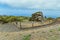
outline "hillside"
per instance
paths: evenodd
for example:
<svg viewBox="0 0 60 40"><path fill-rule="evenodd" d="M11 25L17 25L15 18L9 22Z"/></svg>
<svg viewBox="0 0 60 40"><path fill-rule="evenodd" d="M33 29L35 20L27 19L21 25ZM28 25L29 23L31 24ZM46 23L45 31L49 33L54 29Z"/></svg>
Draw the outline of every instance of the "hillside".
<svg viewBox="0 0 60 40"><path fill-rule="evenodd" d="M30 34L31 35L30 40L60 40L60 23L56 23L58 24L50 25L47 27L47 26L40 28L29 30L31 29L27 30L23 30L16 32L17 31L13 32L0 32L0 40L23 40L23 39L25 36Z"/></svg>

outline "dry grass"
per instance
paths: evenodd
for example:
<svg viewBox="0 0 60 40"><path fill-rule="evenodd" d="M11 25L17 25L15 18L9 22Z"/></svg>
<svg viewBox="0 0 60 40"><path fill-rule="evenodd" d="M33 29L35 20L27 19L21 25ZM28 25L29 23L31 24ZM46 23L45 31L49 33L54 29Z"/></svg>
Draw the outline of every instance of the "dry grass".
<svg viewBox="0 0 60 40"><path fill-rule="evenodd" d="M52 21L48 22L50 21L46 21L42 23L40 22L34 22L33 24L34 28L35 26L39 26L52 23ZM27 27L32 27L32 22L22 22L21 24L22 28L27 28L25 27L29 28Z"/></svg>
<svg viewBox="0 0 60 40"><path fill-rule="evenodd" d="M59 27L60 29L60 24L58 24L44 28L40 28L31 30L24 30L17 32L0 32L0 40L23 40L23 36L24 37L27 35L31 34L30 40L60 40L60 33L59 29L60 31Z"/></svg>

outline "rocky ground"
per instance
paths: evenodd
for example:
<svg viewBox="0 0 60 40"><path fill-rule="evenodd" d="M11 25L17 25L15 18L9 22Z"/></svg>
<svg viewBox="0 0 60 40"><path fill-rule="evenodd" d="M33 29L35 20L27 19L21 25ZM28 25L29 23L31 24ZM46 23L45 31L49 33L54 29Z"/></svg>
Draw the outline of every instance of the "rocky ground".
<svg viewBox="0 0 60 40"><path fill-rule="evenodd" d="M57 24L46 26L45 26L41 28L40 27L38 28L33 29L29 30L31 29L27 30L21 30L17 28L13 25L8 25L10 24L6 25L8 24L0 25L0 40L23 40L23 39L25 36L30 34L31 35L30 40L60 40L60 23L55 23Z"/></svg>

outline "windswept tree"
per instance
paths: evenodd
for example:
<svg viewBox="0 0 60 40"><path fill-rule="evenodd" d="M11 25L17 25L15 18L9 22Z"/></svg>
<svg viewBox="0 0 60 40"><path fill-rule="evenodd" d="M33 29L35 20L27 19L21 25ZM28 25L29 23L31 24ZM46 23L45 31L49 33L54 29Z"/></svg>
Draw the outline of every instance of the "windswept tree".
<svg viewBox="0 0 60 40"><path fill-rule="evenodd" d="M35 12L34 14L33 12L31 19L30 17L30 21L32 21L32 25L33 27L34 21L40 22L43 22L44 18L43 17L43 13L41 12Z"/></svg>
<svg viewBox="0 0 60 40"><path fill-rule="evenodd" d="M43 20L43 13L41 12L35 12L37 13L33 13L31 18L30 19L30 20L42 22Z"/></svg>

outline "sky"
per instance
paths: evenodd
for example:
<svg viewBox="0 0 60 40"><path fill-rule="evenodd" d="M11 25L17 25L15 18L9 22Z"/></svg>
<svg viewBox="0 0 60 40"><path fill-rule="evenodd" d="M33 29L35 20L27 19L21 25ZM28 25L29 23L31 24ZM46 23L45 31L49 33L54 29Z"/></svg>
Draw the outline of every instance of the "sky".
<svg viewBox="0 0 60 40"><path fill-rule="evenodd" d="M8 15L21 16L31 16L31 14L39 11L43 12L43 15L49 17L55 17L53 18L58 17L60 17L60 0L0 0L0 15Z"/></svg>

